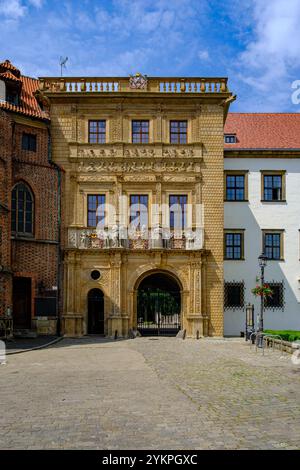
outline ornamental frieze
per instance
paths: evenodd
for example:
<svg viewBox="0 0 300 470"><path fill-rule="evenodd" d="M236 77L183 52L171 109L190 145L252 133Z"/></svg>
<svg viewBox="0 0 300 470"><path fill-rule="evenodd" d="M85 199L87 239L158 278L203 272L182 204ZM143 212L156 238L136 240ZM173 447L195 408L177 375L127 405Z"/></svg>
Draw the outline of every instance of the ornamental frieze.
<svg viewBox="0 0 300 470"><path fill-rule="evenodd" d="M90 162L80 161L76 171L85 173L94 172L131 172L165 172L169 173L190 172L200 172L200 164L192 161L184 162L157 162L153 161L149 162L145 161L137 162L138 161L128 162L116 162L110 161Z"/></svg>
<svg viewBox="0 0 300 470"><path fill-rule="evenodd" d="M117 153L117 152L115 148L103 149L104 148L98 149L86 148L88 149L79 149L78 153L78 157L81 158L96 158L115 157Z"/></svg>
<svg viewBox="0 0 300 470"><path fill-rule="evenodd" d="M83 147L75 145L70 145L70 158L88 159L119 158L140 158L153 159L157 158L172 159L179 159L202 158L202 144L195 147L185 146L160 145L156 144L146 146L124 145L107 145L105 144L101 146L87 146Z"/></svg>
<svg viewBox="0 0 300 470"><path fill-rule="evenodd" d="M171 182L186 183L191 182L189 183L195 182L196 178L192 176L170 176L168 175L163 177L163 181L166 182Z"/></svg>
<svg viewBox="0 0 300 470"><path fill-rule="evenodd" d="M133 148L131 149L125 149L124 153L124 157L128 157L132 158L133 157L154 158L155 156L155 152L153 148L147 149L149 148Z"/></svg>
<svg viewBox="0 0 300 470"><path fill-rule="evenodd" d="M77 182L102 182L106 183L111 182L116 182L116 178L115 176L101 175L95 174L97 175L79 175L77 178Z"/></svg>
<svg viewBox="0 0 300 470"><path fill-rule="evenodd" d="M155 182L156 180L156 179L155 175L127 175L124 177L124 181L127 182Z"/></svg>
<svg viewBox="0 0 300 470"><path fill-rule="evenodd" d="M190 158L194 156L194 152L193 149L179 149L172 148L168 149L165 149L163 152L163 157L176 158L176 157L185 158Z"/></svg>

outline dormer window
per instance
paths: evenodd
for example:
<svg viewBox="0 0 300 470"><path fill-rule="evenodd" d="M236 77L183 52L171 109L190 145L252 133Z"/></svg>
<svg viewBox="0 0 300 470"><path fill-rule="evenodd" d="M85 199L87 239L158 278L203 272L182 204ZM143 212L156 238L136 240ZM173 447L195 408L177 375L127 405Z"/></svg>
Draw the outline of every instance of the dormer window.
<svg viewBox="0 0 300 470"><path fill-rule="evenodd" d="M235 144L236 142L236 134L225 134L224 137L224 143L229 144Z"/></svg>
<svg viewBox="0 0 300 470"><path fill-rule="evenodd" d="M17 68L13 66L10 61L6 60L0 64L0 100L11 104L16 106L20 106L20 96L22 88L22 81L20 77L20 72Z"/></svg>
<svg viewBox="0 0 300 470"><path fill-rule="evenodd" d="M6 95L6 101L9 103L13 104L17 106L19 105L19 95L18 90L14 89L12 89L7 86Z"/></svg>

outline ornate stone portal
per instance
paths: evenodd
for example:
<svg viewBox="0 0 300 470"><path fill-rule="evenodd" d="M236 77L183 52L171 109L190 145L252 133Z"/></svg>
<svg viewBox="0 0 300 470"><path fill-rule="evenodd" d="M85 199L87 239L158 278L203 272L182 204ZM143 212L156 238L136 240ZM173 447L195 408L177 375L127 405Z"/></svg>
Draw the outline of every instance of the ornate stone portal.
<svg viewBox="0 0 300 470"><path fill-rule="evenodd" d="M103 334L128 337L129 330L137 328L137 291L141 282L148 274L164 273L174 278L180 287L181 309L181 328L185 329L188 337L211 335L219 336L223 335L223 122L232 96L227 89L226 79L162 79L139 76L130 78L100 79L78 78L41 79L41 91L50 103L51 115L53 160L64 169L62 198L64 270L64 289L63 316L64 334L68 336L87 335L91 308L88 301L88 293L94 288L104 294L103 307L100 299L98 305L99 315L103 315ZM170 196L184 195L192 208L190 230L182 238L158 236L156 242L144 235L148 230L162 232L162 227L168 225L168 217L155 208L168 204ZM132 241L120 237L120 226L127 227L129 214L121 206L124 199L129 201L131 194L148 196L149 217L147 230ZM88 224L88 197L92 195L102 195L112 209L105 212L105 226L100 237ZM149 120L149 144L132 144L132 120ZM170 144L170 121L187 121L187 144ZM89 121L105 120L105 144L89 143ZM203 225L196 235L197 204L204 209ZM97 270L102 274L95 280L90 273Z"/></svg>

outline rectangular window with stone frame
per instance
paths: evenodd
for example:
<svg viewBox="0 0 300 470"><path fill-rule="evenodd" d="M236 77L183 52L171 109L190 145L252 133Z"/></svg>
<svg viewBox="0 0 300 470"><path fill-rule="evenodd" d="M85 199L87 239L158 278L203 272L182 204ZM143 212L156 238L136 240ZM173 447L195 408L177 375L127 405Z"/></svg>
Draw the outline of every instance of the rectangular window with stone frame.
<svg viewBox="0 0 300 470"><path fill-rule="evenodd" d="M232 202L239 201L248 201L248 170L225 170L224 175L224 200Z"/></svg>
<svg viewBox="0 0 300 470"><path fill-rule="evenodd" d="M187 203L188 199L187 195L169 195L170 221L170 230L182 230L186 229L187 225Z"/></svg>
<svg viewBox="0 0 300 470"><path fill-rule="evenodd" d="M240 229L226 229L224 232L224 260L244 260L244 230Z"/></svg>
<svg viewBox="0 0 300 470"><path fill-rule="evenodd" d="M283 238L284 230L262 230L263 238L263 251L269 260L276 260L283 261L284 258L283 253Z"/></svg>
<svg viewBox="0 0 300 470"><path fill-rule="evenodd" d="M187 129L188 125L187 120L179 120L181 121L175 120L177 121L174 120L170 121L170 143L173 144L187 144Z"/></svg>
<svg viewBox="0 0 300 470"><path fill-rule="evenodd" d="M149 142L149 121L147 120L133 120L132 123L132 143L137 143L148 144Z"/></svg>
<svg viewBox="0 0 300 470"><path fill-rule="evenodd" d="M105 204L105 195L101 194L89 194L87 197L87 219L88 217L87 223L88 227L97 227L97 226L99 222L104 225L105 221L105 212L104 208Z"/></svg>
<svg viewBox="0 0 300 470"><path fill-rule="evenodd" d="M142 230L142 228L148 228L148 195L144 194L131 194L129 203L130 205L130 214L129 221L130 225L136 229L134 230Z"/></svg>
<svg viewBox="0 0 300 470"><path fill-rule="evenodd" d="M262 189L261 187L262 196L261 198L263 202L274 202L279 201L277 202L283 201L284 203L286 197L285 192L285 170L273 171L261 170L261 183Z"/></svg>
<svg viewBox="0 0 300 470"><path fill-rule="evenodd" d="M89 123L89 143L103 144L106 143L106 121L104 120L90 120Z"/></svg>

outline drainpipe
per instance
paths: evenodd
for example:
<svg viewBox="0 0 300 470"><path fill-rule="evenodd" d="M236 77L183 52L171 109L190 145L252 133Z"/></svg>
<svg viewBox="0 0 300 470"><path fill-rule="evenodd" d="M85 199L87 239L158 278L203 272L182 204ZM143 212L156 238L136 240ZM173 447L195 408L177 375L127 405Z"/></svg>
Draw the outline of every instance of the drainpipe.
<svg viewBox="0 0 300 470"><path fill-rule="evenodd" d="M57 308L57 335L60 336L61 334L61 327L59 311L61 296L61 290L62 264L61 239L61 174L63 170L59 165L52 161L52 154L51 135L50 126L51 125L47 124L48 140L48 163L56 169L57 173L58 183L57 206L57 224L58 230L57 239L58 243L57 250L57 296L56 304Z"/></svg>

